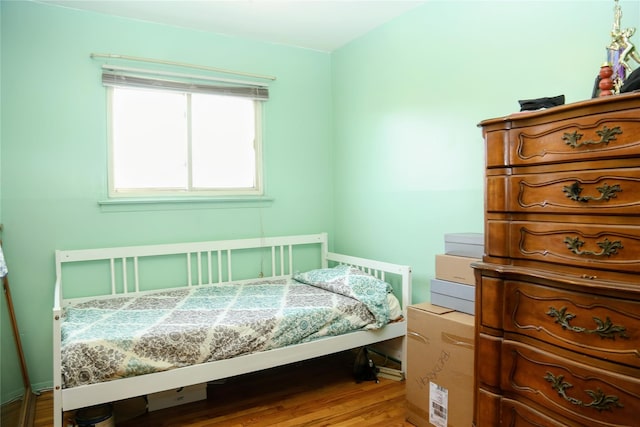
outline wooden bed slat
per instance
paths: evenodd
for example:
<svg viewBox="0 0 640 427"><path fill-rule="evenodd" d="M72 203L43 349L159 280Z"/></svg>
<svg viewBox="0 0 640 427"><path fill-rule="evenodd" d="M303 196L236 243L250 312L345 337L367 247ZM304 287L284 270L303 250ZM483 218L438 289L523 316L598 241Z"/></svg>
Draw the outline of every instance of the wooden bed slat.
<svg viewBox="0 0 640 427"><path fill-rule="evenodd" d="M115 262L114 258L111 258L110 260L111 276L111 289L112 295L115 295L116 293L115 282Z"/></svg>
<svg viewBox="0 0 640 427"><path fill-rule="evenodd" d="M123 294L127 294L128 292L127 271L127 258L123 257L121 260L122 264L122 268L123 286Z"/></svg>
<svg viewBox="0 0 640 427"><path fill-rule="evenodd" d="M139 277L138 261L138 257L134 257L133 259L134 267L134 278L135 284L134 282L135 288L135 293L140 292Z"/></svg>
<svg viewBox="0 0 640 427"><path fill-rule="evenodd" d="M217 255L218 263L218 282L219 284L222 283L222 255L220 250L216 251Z"/></svg>

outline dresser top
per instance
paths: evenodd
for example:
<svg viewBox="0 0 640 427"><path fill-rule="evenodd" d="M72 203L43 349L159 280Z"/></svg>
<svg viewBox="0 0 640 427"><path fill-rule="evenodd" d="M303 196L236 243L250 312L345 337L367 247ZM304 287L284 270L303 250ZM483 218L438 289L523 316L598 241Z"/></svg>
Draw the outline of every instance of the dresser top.
<svg viewBox="0 0 640 427"><path fill-rule="evenodd" d="M607 113L635 108L640 108L640 92L635 92L590 99L558 106L546 109L533 111L516 112L502 117L487 119L480 122L478 126L485 128L501 128L517 126L525 126L558 120L602 113Z"/></svg>

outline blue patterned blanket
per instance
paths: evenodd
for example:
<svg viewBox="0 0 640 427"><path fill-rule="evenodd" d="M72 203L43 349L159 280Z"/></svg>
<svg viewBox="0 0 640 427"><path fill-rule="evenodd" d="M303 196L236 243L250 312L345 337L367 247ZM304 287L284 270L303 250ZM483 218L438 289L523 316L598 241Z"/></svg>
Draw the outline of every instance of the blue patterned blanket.
<svg viewBox="0 0 640 427"><path fill-rule="evenodd" d="M272 349L365 328L377 328L388 322L387 285L381 285L375 290L364 290L358 285L362 280L344 269L338 277L334 275L325 288L306 284L300 281L313 282L313 274L298 275L298 280L288 279L272 283L226 284L91 300L65 307L62 326L62 371L64 387L70 387L155 372ZM327 272L319 269L316 273L321 275Z"/></svg>

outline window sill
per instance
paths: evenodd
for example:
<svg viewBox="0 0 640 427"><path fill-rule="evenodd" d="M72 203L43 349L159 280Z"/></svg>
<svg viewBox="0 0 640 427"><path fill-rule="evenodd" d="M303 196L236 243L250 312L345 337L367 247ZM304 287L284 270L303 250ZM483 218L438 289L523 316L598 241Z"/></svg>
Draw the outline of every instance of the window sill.
<svg viewBox="0 0 640 427"><path fill-rule="evenodd" d="M207 209L216 208L249 208L268 207L272 205L273 199L268 197L258 196L253 197L248 196L246 197L189 197L145 198L129 198L107 199L98 201L101 211L108 212L145 211L170 210Z"/></svg>

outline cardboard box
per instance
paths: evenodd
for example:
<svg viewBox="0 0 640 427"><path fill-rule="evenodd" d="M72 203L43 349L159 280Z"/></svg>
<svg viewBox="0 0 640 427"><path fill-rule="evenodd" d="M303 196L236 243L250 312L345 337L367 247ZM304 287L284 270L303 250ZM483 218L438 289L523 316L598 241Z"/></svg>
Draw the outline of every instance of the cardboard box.
<svg viewBox="0 0 640 427"><path fill-rule="evenodd" d="M472 424L474 372L474 317L469 315L427 303L408 306L406 390L407 406L407 421L419 427L468 427Z"/></svg>
<svg viewBox="0 0 640 427"><path fill-rule="evenodd" d="M480 233L450 233L445 235L445 254L476 258L482 258L484 254L484 234Z"/></svg>
<svg viewBox="0 0 640 427"><path fill-rule="evenodd" d="M435 260L435 266L436 278L438 279L470 285L475 285L475 281L474 270L471 266L472 263L481 261L481 258L474 258L443 254L437 254Z"/></svg>
<svg viewBox="0 0 640 427"><path fill-rule="evenodd" d="M205 383L164 391L147 395L148 405L148 411L153 411L157 410L206 399L207 398L206 383Z"/></svg>
<svg viewBox="0 0 640 427"><path fill-rule="evenodd" d="M431 279L430 295L432 304L459 311L471 315L475 315L475 286L467 285L459 283L437 279Z"/></svg>

